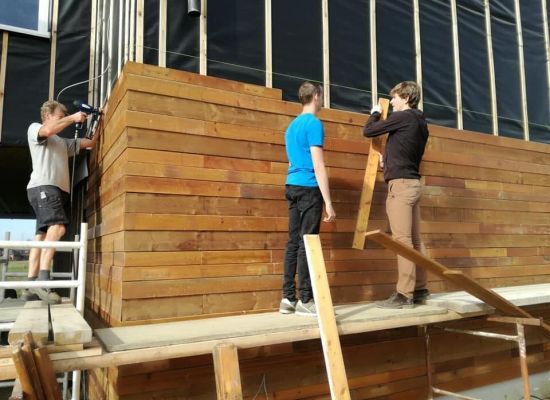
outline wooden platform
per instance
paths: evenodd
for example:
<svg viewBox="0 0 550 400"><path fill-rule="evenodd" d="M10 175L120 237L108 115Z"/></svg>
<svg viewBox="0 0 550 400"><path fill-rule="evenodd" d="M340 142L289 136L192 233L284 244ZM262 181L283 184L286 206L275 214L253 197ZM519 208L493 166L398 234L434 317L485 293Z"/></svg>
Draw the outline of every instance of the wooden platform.
<svg viewBox="0 0 550 400"><path fill-rule="evenodd" d="M467 313L493 310L494 309L473 296L463 291L458 292L444 293L433 294L426 302L426 304L451 310L460 313ZM536 304L550 303L550 284L537 284L539 285L519 286L497 288L493 290L503 297L509 300L518 306L526 306Z"/></svg>

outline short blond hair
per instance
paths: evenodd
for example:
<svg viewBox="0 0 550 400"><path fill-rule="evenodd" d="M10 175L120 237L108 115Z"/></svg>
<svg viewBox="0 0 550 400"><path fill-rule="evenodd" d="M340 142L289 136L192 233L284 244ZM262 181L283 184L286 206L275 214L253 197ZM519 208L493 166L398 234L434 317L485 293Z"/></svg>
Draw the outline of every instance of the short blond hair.
<svg viewBox="0 0 550 400"><path fill-rule="evenodd" d="M317 83L315 83L308 81L304 81L301 85L298 92L299 99L302 105L308 104L312 102L315 95L321 95L323 89L321 85Z"/></svg>
<svg viewBox="0 0 550 400"><path fill-rule="evenodd" d="M40 109L41 117L42 121L44 121L47 114L54 114L54 112L58 109L60 109L66 116L67 112L67 108L62 104L56 101L52 100L47 100L49 101L44 102Z"/></svg>

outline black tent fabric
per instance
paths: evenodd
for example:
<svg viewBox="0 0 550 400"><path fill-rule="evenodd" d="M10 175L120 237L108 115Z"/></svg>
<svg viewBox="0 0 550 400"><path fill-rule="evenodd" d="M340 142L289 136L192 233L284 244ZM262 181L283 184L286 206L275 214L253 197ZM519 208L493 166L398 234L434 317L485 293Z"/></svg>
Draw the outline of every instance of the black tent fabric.
<svg viewBox="0 0 550 400"><path fill-rule="evenodd" d="M265 85L265 34L264 23L265 15L264 2L255 1L229 2L225 0L208 0L208 9L207 38L208 60L207 69L209 75L261 85Z"/></svg>
<svg viewBox="0 0 550 400"><path fill-rule="evenodd" d="M167 21L167 42L166 47L167 49L166 62L167 67L182 70L199 73L199 18L190 17L187 12L187 4L183 1L168 1L167 4L168 9L167 14L169 17Z"/></svg>
<svg viewBox="0 0 550 400"><path fill-rule="evenodd" d="M308 80L322 83L323 79L322 23L321 14L321 2L317 0L302 0L298 1L288 0L277 0L272 2L272 47L273 69L273 86L283 90L283 98L287 100L298 101L298 88L303 81Z"/></svg>

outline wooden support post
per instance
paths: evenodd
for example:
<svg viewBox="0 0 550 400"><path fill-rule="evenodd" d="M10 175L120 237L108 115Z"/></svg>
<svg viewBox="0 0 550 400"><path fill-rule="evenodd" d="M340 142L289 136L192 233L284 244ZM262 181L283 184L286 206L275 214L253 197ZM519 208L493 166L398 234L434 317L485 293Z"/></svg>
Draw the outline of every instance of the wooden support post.
<svg viewBox="0 0 550 400"><path fill-rule="evenodd" d="M52 10L51 33L51 41L50 64L49 87L49 100L54 100L55 80L56 58L57 34L57 28L59 8L59 0L53 0L52 5Z"/></svg>
<svg viewBox="0 0 550 400"><path fill-rule="evenodd" d="M143 63L143 56L144 34L144 0L137 0L137 7L136 30L136 42L135 57L135 61L139 63Z"/></svg>
<svg viewBox="0 0 550 400"><path fill-rule="evenodd" d="M317 315L325 362L332 400L344 400L351 399L348 384L339 338L326 270L320 239L318 235L304 235L304 242L314 297L317 309Z"/></svg>
<svg viewBox="0 0 550 400"><path fill-rule="evenodd" d="M380 159L381 143L379 138L372 138L363 183L362 193L361 194L358 213L352 247L360 250L364 249L365 239L365 234L368 229L368 223L377 173ZM389 107L389 100L380 98L379 103L382 108L382 112L381 119L386 119Z"/></svg>
<svg viewBox="0 0 550 400"><path fill-rule="evenodd" d="M40 347L33 350L33 354L36 364L41 383L47 399L50 400L61 400L62 396L53 367L53 365L49 357L47 347Z"/></svg>
<svg viewBox="0 0 550 400"><path fill-rule="evenodd" d="M37 400L36 394L34 388L32 384L32 380L30 375L25 364L22 348L22 344L18 343L13 349L12 357L19 381L20 381L21 386L24 397L30 400Z"/></svg>
<svg viewBox="0 0 550 400"><path fill-rule="evenodd" d="M241 385L237 347L231 343L220 343L214 347L213 354L217 394L217 400L243 400Z"/></svg>
<svg viewBox="0 0 550 400"><path fill-rule="evenodd" d="M202 75L207 75L207 0L201 0L201 13L199 21L199 73Z"/></svg>
<svg viewBox="0 0 550 400"><path fill-rule="evenodd" d="M160 0L159 19L159 26L158 59L158 65L161 67L166 67L166 50L167 28L167 0Z"/></svg>
<svg viewBox="0 0 550 400"><path fill-rule="evenodd" d="M25 343L21 348L23 359L34 390L35 395L37 400L46 400L46 398L41 384L40 379L33 355L32 347L29 343Z"/></svg>
<svg viewBox="0 0 550 400"><path fill-rule="evenodd" d="M7 31L2 32L2 45L0 55L0 141L1 143L2 132L3 110L4 101L5 93L5 83L7 64L8 47L9 35Z"/></svg>

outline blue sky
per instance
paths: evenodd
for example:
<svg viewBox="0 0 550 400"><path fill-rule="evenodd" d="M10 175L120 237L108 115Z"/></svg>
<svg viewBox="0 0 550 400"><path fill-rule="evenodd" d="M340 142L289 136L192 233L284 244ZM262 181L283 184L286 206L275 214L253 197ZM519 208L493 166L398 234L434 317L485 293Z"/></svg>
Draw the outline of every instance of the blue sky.
<svg viewBox="0 0 550 400"><path fill-rule="evenodd" d="M0 219L0 240L3 240L5 232L11 232L11 240L32 240L34 236L35 230L35 226L36 222L34 219L30 220L24 219Z"/></svg>

